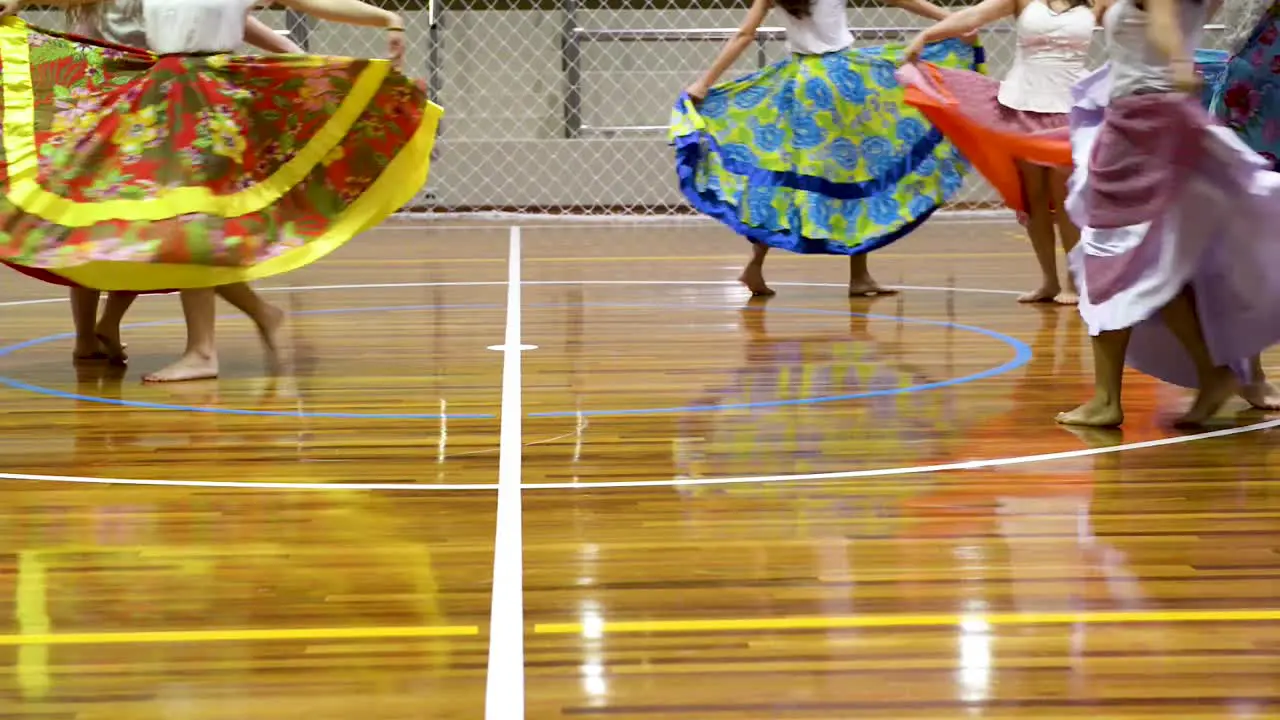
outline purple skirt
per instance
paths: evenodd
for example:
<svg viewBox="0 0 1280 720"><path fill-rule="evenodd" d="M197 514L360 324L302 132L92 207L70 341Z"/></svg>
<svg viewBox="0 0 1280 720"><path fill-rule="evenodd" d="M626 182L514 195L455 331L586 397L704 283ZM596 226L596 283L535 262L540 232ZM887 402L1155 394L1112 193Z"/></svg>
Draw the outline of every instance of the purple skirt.
<svg viewBox="0 0 1280 720"><path fill-rule="evenodd" d="M1247 382L1248 360L1280 340L1280 234L1265 229L1280 228L1280 175L1266 169L1269 163L1203 112L1195 98L1174 94L1125 97L1111 101L1109 71L1105 68L1078 85L1078 99L1071 116L1072 148L1076 161L1066 208L1082 231L1081 243L1070 254L1071 269L1081 290L1079 310L1091 334L1132 328L1127 363L1141 371L1185 388L1198 385L1194 363L1159 316L1161 309L1188 286L1193 292L1205 339L1215 363L1230 366Z"/></svg>

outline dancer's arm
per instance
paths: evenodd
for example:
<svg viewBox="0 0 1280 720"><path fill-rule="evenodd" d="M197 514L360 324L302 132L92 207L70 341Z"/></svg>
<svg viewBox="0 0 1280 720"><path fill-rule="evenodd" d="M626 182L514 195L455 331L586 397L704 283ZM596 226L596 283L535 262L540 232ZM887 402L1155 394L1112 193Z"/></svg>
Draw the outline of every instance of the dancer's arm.
<svg viewBox="0 0 1280 720"><path fill-rule="evenodd" d="M405 27L403 19L397 14L357 0L278 0L279 4L321 19L355 25L384 28L388 33L388 43L389 57L398 70L401 66L405 49L404 31Z"/></svg>
<svg viewBox="0 0 1280 720"><path fill-rule="evenodd" d="M313 16L319 19L361 26L404 29L404 22L398 14L357 0L277 0L278 4Z"/></svg>
<svg viewBox="0 0 1280 720"><path fill-rule="evenodd" d="M726 70L732 66L745 50L751 46L755 39L756 33L766 16L771 6L771 0L753 0L753 4L735 36L729 40L709 69L700 79L688 87L686 91L693 99L698 100L704 98L709 90Z"/></svg>
<svg viewBox="0 0 1280 720"><path fill-rule="evenodd" d="M901 9L924 18L936 21L942 21L953 13L927 0L884 0L885 4Z"/></svg>
<svg viewBox="0 0 1280 720"><path fill-rule="evenodd" d="M1113 3L1113 0L1096 0L1093 7L1096 24L1100 27L1103 26L1105 15Z"/></svg>
<svg viewBox="0 0 1280 720"><path fill-rule="evenodd" d="M933 43L970 34L991 23L1017 13L1017 0L984 0L981 3L950 14L932 26L920 32L906 50L906 60L911 61L918 59L926 44Z"/></svg>
<svg viewBox="0 0 1280 720"><path fill-rule="evenodd" d="M260 20L251 15L246 18L245 31L245 41L251 45L269 53L294 54L303 54L304 52L296 43L272 29Z"/></svg>
<svg viewBox="0 0 1280 720"><path fill-rule="evenodd" d="M1180 0L1145 0L1145 10L1148 16L1147 27L1147 40L1166 57L1172 68L1174 81L1180 90L1190 92L1196 89L1200 81L1195 69L1193 60L1185 48L1185 36L1181 25Z"/></svg>

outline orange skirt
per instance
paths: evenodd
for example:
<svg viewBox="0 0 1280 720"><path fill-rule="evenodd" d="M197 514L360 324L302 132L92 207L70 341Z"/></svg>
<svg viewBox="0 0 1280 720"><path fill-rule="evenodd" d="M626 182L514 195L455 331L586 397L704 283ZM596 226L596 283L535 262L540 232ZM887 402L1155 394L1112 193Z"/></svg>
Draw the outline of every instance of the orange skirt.
<svg viewBox="0 0 1280 720"><path fill-rule="evenodd" d="M997 190L1008 207L1019 212L1027 212L1017 161L1053 167L1071 168L1072 162L1067 114L1054 114L1019 111L1001 105L997 99L1000 81L974 72L940 67L929 63L919 63L899 68L898 78L905 88L905 101L926 116Z"/></svg>

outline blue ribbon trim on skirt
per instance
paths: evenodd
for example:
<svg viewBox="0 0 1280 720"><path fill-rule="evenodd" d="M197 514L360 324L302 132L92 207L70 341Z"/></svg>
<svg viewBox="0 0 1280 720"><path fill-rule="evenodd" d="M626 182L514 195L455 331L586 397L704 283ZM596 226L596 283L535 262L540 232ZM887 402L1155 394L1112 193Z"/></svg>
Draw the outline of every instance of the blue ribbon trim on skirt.
<svg viewBox="0 0 1280 720"><path fill-rule="evenodd" d="M886 246L912 232L927 220L942 204L934 203L915 219L893 232L852 245L834 240L806 237L788 229L772 229L747 224L740 217L737 207L721 200L714 190L698 190L694 176L703 156L699 138L711 139L704 132L675 139L677 170L681 192L697 211L720 221L748 239L777 248L803 254L858 255ZM756 168L741 173L734 170L731 163L722 155L727 170L747 176L750 183L817 192L841 199L856 199L871 196L882 188L867 188L886 182L886 177L860 183L839 184L825 179L792 172L773 171ZM928 157L943 138L935 128L913 147L912 156L923 147L924 158ZM907 167L899 161L894 183L910 172L923 158ZM801 218L791 218L791 227L801 227Z"/></svg>
<svg viewBox="0 0 1280 720"><path fill-rule="evenodd" d="M824 178L787 171L768 170L730 158L720 152L719 143L708 133L702 130L673 139L680 191L696 211L720 221L750 240L776 248L802 254L859 255L887 246L916 230L941 207L941 202L933 202L915 218L892 232L863 240L855 245L833 240L805 237L790 229L774 229L748 224L740 218L738 208L720 199L714 190L700 191L696 185L696 172L702 161L704 141L711 152L719 155L724 168L729 172L745 177L748 185L785 188L812 192L840 200L855 200L874 196L895 186L930 156L945 138L937 128L932 128L883 176L856 183L839 183ZM975 45L973 67L977 71L985 62L985 49ZM673 107L678 111L690 98L683 92ZM794 228L802 227L801 218L791 217L789 224Z"/></svg>

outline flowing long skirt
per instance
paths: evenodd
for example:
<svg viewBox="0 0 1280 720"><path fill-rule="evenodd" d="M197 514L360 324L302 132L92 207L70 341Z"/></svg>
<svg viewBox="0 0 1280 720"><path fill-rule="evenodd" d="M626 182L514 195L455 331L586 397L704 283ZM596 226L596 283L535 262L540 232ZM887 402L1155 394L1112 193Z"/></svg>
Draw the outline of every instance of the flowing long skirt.
<svg viewBox="0 0 1280 720"><path fill-rule="evenodd" d="M798 253L860 254L882 247L908 234L961 189L968 166L958 150L918 113L903 102L903 89L894 76L902 46L853 48L824 55L794 55L746 77L716 86L698 106L682 95L673 109L670 136L674 145L680 190L696 210L719 220L751 240ZM924 56L942 66L979 69L983 64L983 49L957 39L928 47Z"/></svg>
<svg viewBox="0 0 1280 720"><path fill-rule="evenodd" d="M441 109L428 101L419 84L395 72L386 61L312 56L158 56L37 29L11 17L0 23L0 125L3 129L3 171L0 175L0 260L92 288L146 291L216 286L274 276L312 263L381 221L413 197L424 184Z"/></svg>
<svg viewBox="0 0 1280 720"><path fill-rule="evenodd" d="M997 191L1006 206L1018 212L1027 212L1018 165L1022 162L1053 167L1069 168L1072 164L1068 113L1040 113L1015 110L1001 105L998 100L1000 81L980 73L923 62L901 68L897 74L906 88L905 101L925 115L961 152ZM1227 54L1221 51L1199 49L1196 54L1197 67L1205 79L1206 103L1212 97L1213 89L1226 68Z"/></svg>
<svg viewBox="0 0 1280 720"><path fill-rule="evenodd" d="M1069 257L1080 291L1079 310L1091 334L1133 328L1127 362L1137 369L1171 383L1194 388L1197 383L1194 364L1159 317L1159 311L1188 285L1192 289L1209 350L1217 364L1229 364L1246 380L1247 360L1280 339L1280 235L1258 229L1280 227L1280 174L1267 170L1268 161L1246 147L1232 131L1213 121L1197 99L1175 94L1142 95L1109 100L1110 69L1104 68L1078 85L1078 101L1070 119L1075 166L1066 208L1082 231L1082 240Z"/></svg>
<svg viewBox="0 0 1280 720"><path fill-rule="evenodd" d="M1213 86L1216 92L1211 104L1214 115L1239 135L1246 144L1271 162L1274 169L1280 161L1280 76L1280 0L1276 0L1262 17L1240 51L1226 63L1222 78Z"/></svg>

